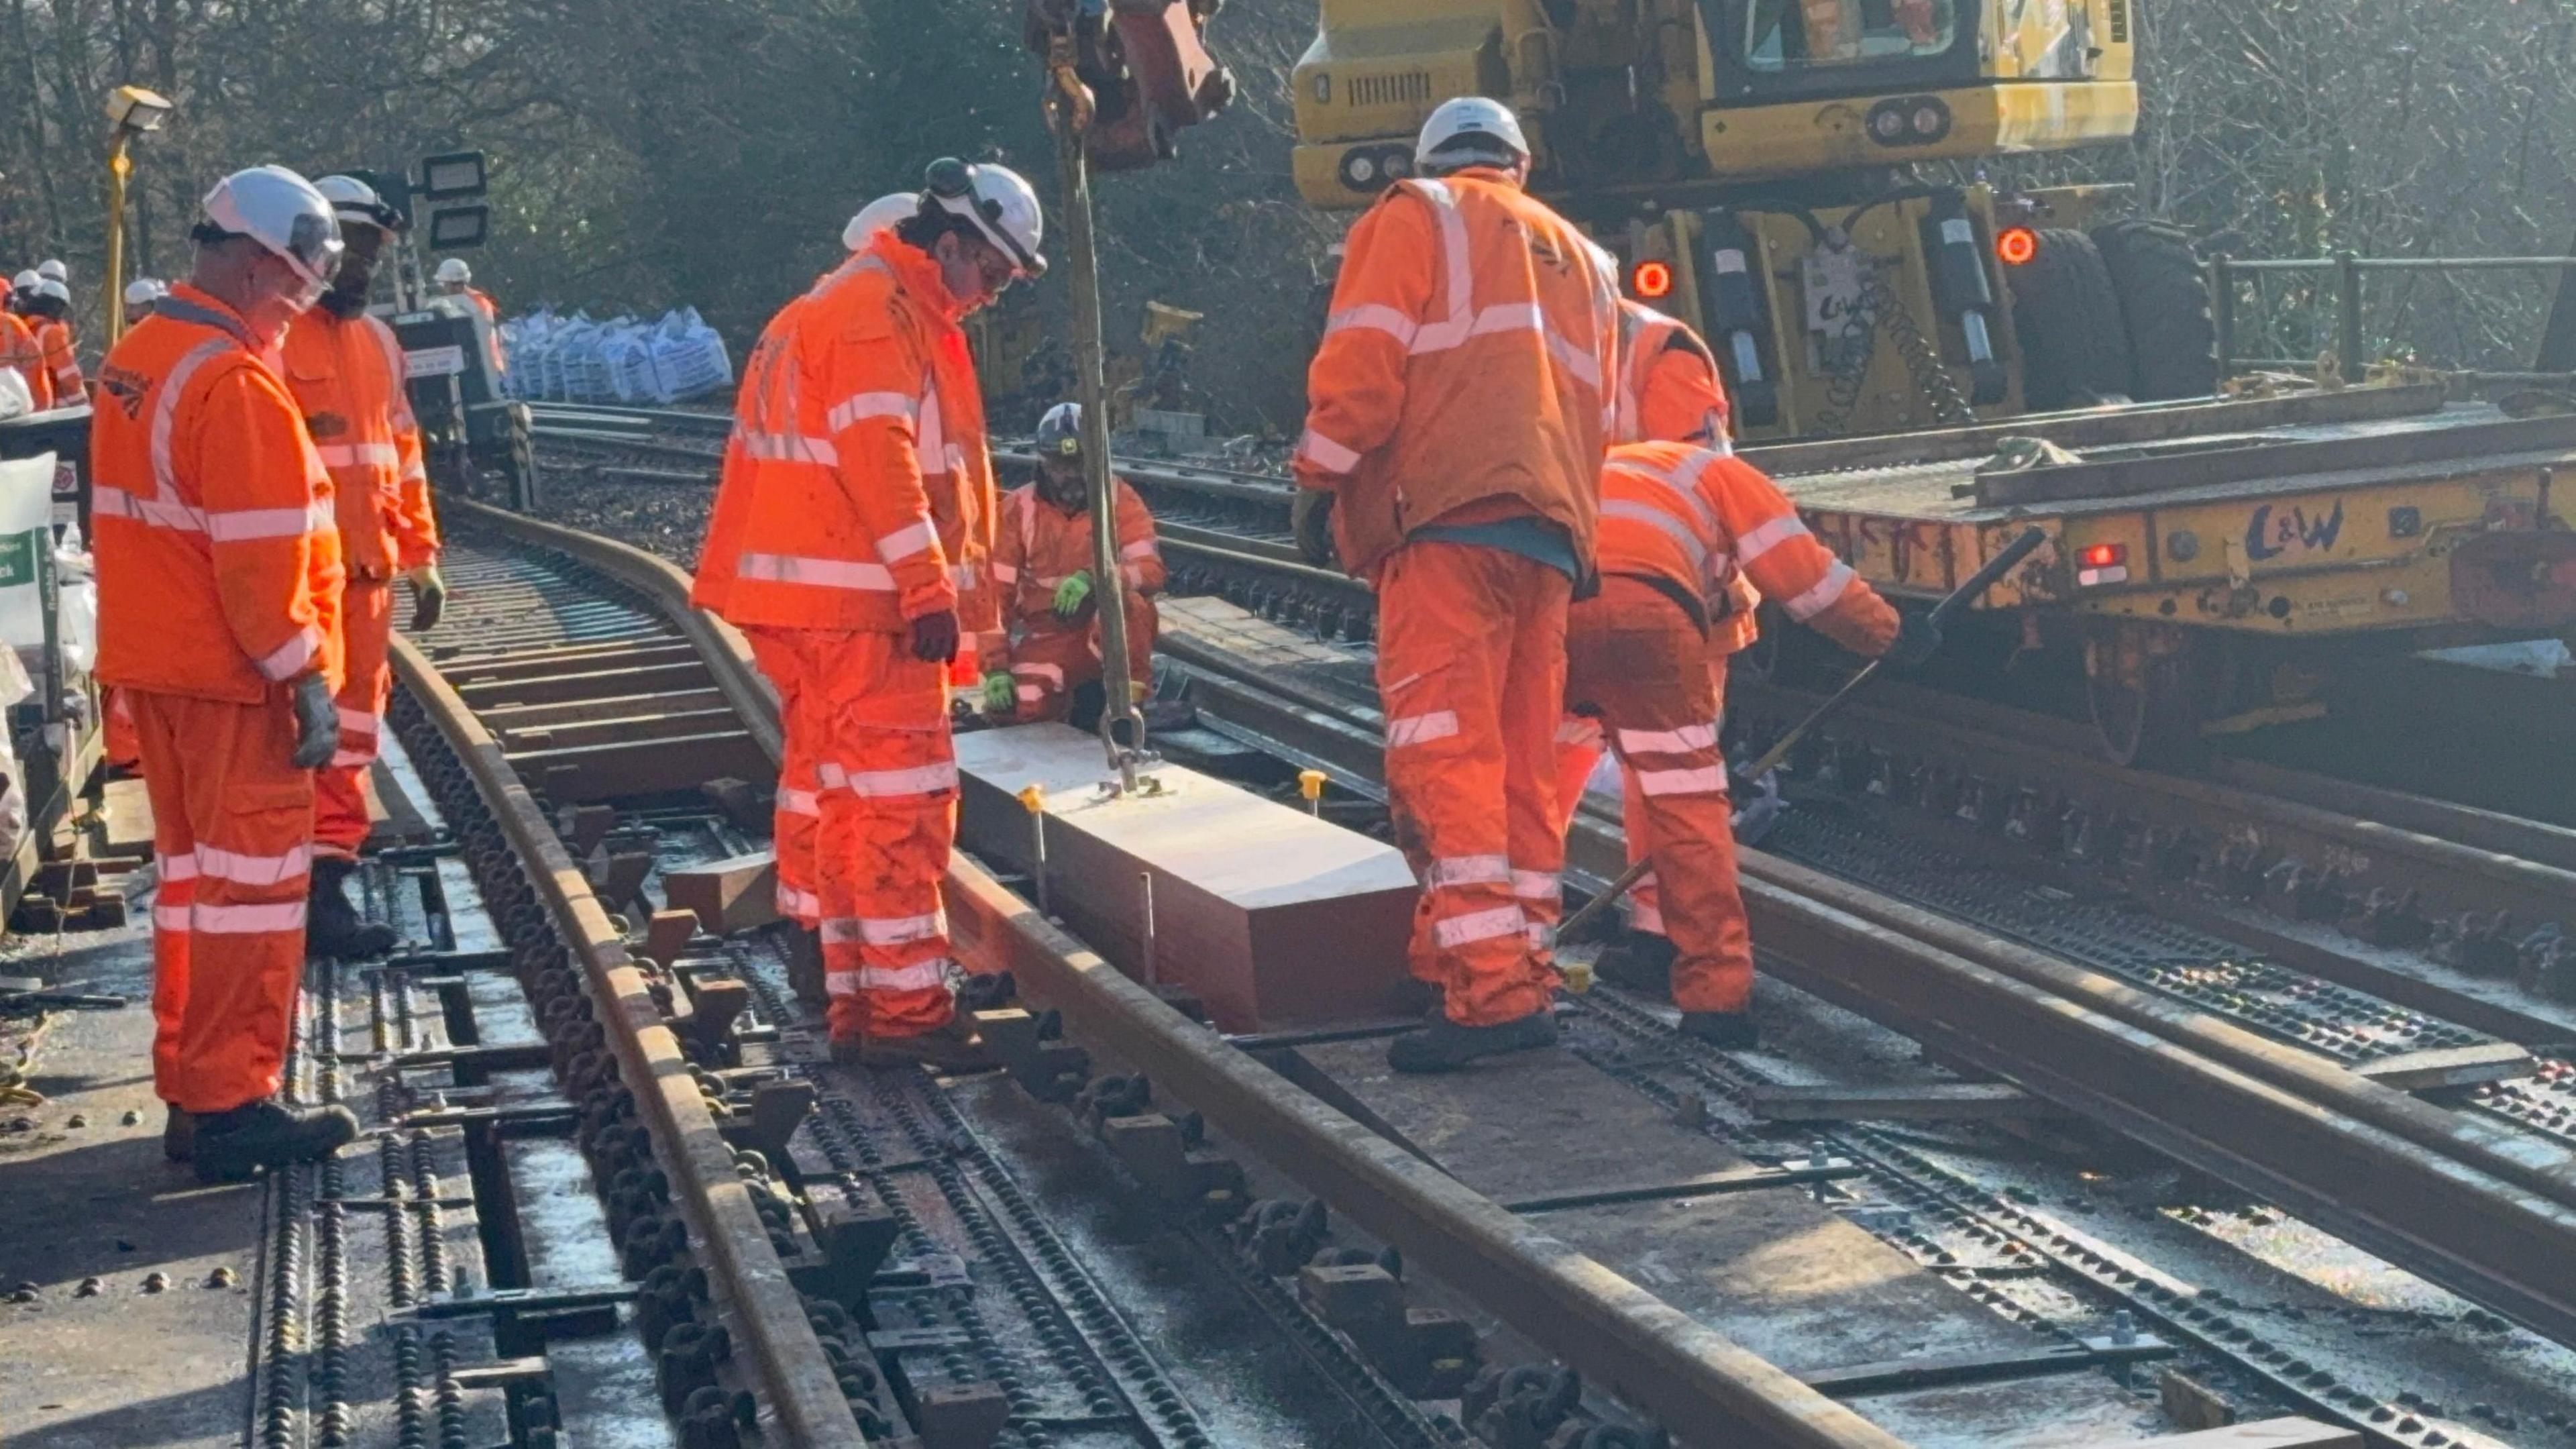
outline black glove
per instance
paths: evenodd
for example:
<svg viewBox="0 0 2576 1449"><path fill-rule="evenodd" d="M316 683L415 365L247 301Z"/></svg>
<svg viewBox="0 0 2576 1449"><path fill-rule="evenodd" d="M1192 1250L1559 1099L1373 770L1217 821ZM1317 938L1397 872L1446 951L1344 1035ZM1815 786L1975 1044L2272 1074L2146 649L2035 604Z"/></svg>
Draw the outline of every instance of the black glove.
<svg viewBox="0 0 2576 1449"><path fill-rule="evenodd" d="M1927 661L1942 645L1944 638L1941 628L1926 615L1902 615L1899 633L1887 652L1889 661L1900 668L1912 669Z"/></svg>
<svg viewBox="0 0 2576 1449"><path fill-rule="evenodd" d="M1309 565L1321 569L1338 569L1340 565L1330 522L1336 495L1326 490L1299 488L1292 505L1292 530L1301 555Z"/></svg>
<svg viewBox="0 0 2576 1449"><path fill-rule="evenodd" d="M911 646L914 656L919 660L944 664L954 661L960 646L960 624L955 610L943 610L938 612L921 616L911 621Z"/></svg>
<svg viewBox="0 0 2576 1449"><path fill-rule="evenodd" d="M291 699L297 727L297 741L290 762L296 769L313 770L325 766L340 747L340 730L337 707L326 680L319 673L305 675L295 682Z"/></svg>
<svg viewBox="0 0 2576 1449"><path fill-rule="evenodd" d="M447 595L447 587L438 566L433 562L409 571L406 575L415 592L415 608L408 632L422 634L434 629L442 618Z"/></svg>

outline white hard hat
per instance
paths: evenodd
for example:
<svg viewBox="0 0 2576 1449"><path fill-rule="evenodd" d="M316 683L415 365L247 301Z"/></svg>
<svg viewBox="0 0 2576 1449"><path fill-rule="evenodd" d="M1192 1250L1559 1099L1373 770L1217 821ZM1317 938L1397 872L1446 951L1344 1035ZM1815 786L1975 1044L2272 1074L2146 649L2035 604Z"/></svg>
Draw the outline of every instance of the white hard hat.
<svg viewBox="0 0 2576 1449"><path fill-rule="evenodd" d="M39 278L68 283L68 272L65 263L58 259L49 258L41 261L35 270Z"/></svg>
<svg viewBox="0 0 2576 1449"><path fill-rule="evenodd" d="M36 295L67 303L70 301L70 291L64 281L52 278L42 278L34 288Z"/></svg>
<svg viewBox="0 0 2576 1449"><path fill-rule="evenodd" d="M449 257L440 262L434 273L434 280L441 284L465 284L471 281L471 268L463 258Z"/></svg>
<svg viewBox="0 0 2576 1449"><path fill-rule="evenodd" d="M400 229L400 217L371 185L355 177L343 174L333 174L313 181L313 188L330 202L335 218L344 225L351 223L374 226L387 231Z"/></svg>
<svg viewBox="0 0 2576 1449"><path fill-rule="evenodd" d="M1504 167L1530 156L1528 143L1513 111L1502 103L1480 95L1453 98L1436 107L1420 131L1415 154L1416 168L1425 171L1486 160Z"/></svg>
<svg viewBox="0 0 2576 1449"><path fill-rule="evenodd" d="M946 211L969 218L989 241L1011 259L1021 277L1042 277L1048 263L1039 251L1043 225L1038 198L1030 184L1016 172L997 164L970 164L952 157L932 162L926 173L926 196Z"/></svg>
<svg viewBox="0 0 2576 1449"><path fill-rule="evenodd" d="M865 247L875 233L889 229L918 214L919 199L917 194L906 192L886 195L873 200L856 213L845 226L842 236L845 249L855 252Z"/></svg>
<svg viewBox="0 0 2576 1449"><path fill-rule="evenodd" d="M27 269L16 274L11 283L12 290L31 293L43 279L36 269Z"/></svg>
<svg viewBox="0 0 2576 1449"><path fill-rule="evenodd" d="M201 203L208 222L221 231L248 236L284 261L309 285L326 289L343 247L331 202L301 175L280 166L264 165L236 172L219 181Z"/></svg>
<svg viewBox="0 0 2576 1449"><path fill-rule="evenodd" d="M138 277L127 285L123 294L124 304L130 308L141 307L168 295L166 286L156 279L148 277Z"/></svg>

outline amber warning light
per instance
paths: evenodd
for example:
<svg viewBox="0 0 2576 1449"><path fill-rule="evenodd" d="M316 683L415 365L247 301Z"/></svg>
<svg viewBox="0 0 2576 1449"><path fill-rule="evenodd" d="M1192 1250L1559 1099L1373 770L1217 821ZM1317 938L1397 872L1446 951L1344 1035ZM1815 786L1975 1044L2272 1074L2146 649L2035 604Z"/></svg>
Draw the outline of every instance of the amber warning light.
<svg viewBox="0 0 2576 1449"><path fill-rule="evenodd" d="M1639 298L1649 300L1661 299L1671 292L1674 280L1672 269L1669 264L1658 260L1648 260L1636 264L1632 274L1632 289Z"/></svg>
<svg viewBox="0 0 2576 1449"><path fill-rule="evenodd" d="M2027 265L2035 259L2040 249L2040 241L2036 231L2028 227L2013 227L2002 230L1997 236L1995 245L1998 257L2005 265L2016 266Z"/></svg>

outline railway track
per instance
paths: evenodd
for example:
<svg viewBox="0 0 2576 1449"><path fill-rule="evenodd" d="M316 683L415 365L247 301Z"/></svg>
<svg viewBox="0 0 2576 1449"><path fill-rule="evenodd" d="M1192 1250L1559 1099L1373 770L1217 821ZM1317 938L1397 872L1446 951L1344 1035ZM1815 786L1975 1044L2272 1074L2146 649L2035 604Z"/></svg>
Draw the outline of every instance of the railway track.
<svg viewBox="0 0 2576 1449"><path fill-rule="evenodd" d="M2257 1403L2352 1424L2378 1442L2440 1449L2551 1412L2508 1383L2468 1419L2368 1368L2339 1370L2331 1334L2300 1333L2215 1286L2200 1253L2273 1203L2553 1334L2564 1329L2565 1166L2501 1116L2451 1113L2358 1077L2341 1063L2032 949L1790 863L1755 862L1748 871L1772 974L1903 1027L1952 1062L1997 1073L2257 1195L2162 1214L2194 1240L2177 1273L2165 1250L2133 1251L2117 1221L2037 1208L2038 1196L1920 1129L1825 1126L1787 1149L1758 1104L1801 1074L1696 1049L1650 1009L1604 991L1579 999L1568 1021L1576 1056L1662 1125L1677 1117L1752 1172L1827 1178L1832 1219L1869 1225L1863 1242L1937 1283L1966 1312L2021 1326L2062 1393L2067 1362L2116 1365L2121 1334L2206 1365ZM1860 1396L1871 1421L1858 1420L1800 1381L1838 1382L1806 1364L1787 1374L1692 1322L1590 1223L1571 1240L1605 1255L1593 1260L1531 1230L1582 1217L1507 1213L1356 1125L1391 1104L1336 1078L1369 1043L1222 1041L1111 971L963 860L953 883L960 932L1066 1024L1067 1038L1028 1048L1048 1058L1077 1042L1102 1066L1090 1096L1141 1068L1174 1130L1220 1146L1287 1201L1317 1195L1361 1255L1394 1244L1414 1267L1408 1287L1485 1325L1489 1342L1523 1342L1533 1371L1570 1365L1591 1378L1575 1418L1606 1434L1628 1425L1737 1423L1763 1443L1877 1442L1889 1423L1913 1437L1903 1401ZM614 699L563 699L555 715L607 724L586 736L534 714L502 719L495 752L558 805L583 797L593 776L624 792L618 822L656 818L639 778L683 795L762 751L764 693L717 629L672 610L682 585L668 567L579 534L545 532L554 555L527 553L532 524L485 516L462 536L478 566L538 589L622 596L606 616L591 601L546 606L620 635L603 645L633 668L665 668L692 654L701 668L646 730ZM1175 681L1211 729L1334 773L1344 809L1366 806L1377 750L1361 652L1300 672L1177 629ZM764 945L724 944L724 968L753 985L745 1021L791 1040L799 1013ZM1594 818L1577 839L1578 863L1606 876L1618 863L1616 832ZM2507 1332L2501 1319L2461 1305L2444 1324L2486 1350ZM1410 1399L1381 1397L1364 1419L1442 1432ZM1314 1310L1272 1277L1274 1319L1317 1334ZM756 811L700 853L757 842ZM840 1113L829 1066L792 1069ZM1019 1299L1024 1317L1064 1288L1042 1275ZM1317 1097L1285 1091L1264 1064L1320 1087ZM779 1173L793 1193L828 1159ZM674 1001L708 968L682 961ZM1035 1055L1015 1075L1045 1080ZM1322 1332L1348 1356L1357 1339Z"/></svg>

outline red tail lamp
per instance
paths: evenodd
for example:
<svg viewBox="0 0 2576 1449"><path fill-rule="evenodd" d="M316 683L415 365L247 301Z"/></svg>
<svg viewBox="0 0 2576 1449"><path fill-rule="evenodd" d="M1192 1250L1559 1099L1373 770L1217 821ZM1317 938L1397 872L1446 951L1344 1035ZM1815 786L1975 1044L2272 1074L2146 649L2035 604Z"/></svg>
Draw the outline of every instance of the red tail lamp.
<svg viewBox="0 0 2576 1449"><path fill-rule="evenodd" d="M1674 284L1673 270L1668 263L1658 260L1647 260L1637 263L1632 272L1632 290L1640 299L1653 300L1660 299L1670 294Z"/></svg>
<svg viewBox="0 0 2576 1449"><path fill-rule="evenodd" d="M1998 232L1995 244L1997 256L2004 264L2015 267L2026 265L2035 260L2041 248L2038 233L2030 227L2014 226Z"/></svg>

